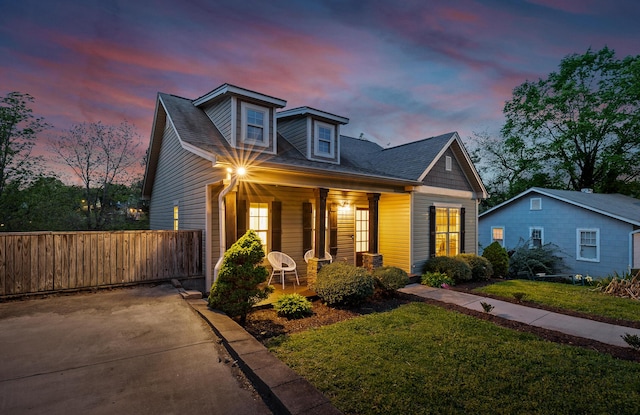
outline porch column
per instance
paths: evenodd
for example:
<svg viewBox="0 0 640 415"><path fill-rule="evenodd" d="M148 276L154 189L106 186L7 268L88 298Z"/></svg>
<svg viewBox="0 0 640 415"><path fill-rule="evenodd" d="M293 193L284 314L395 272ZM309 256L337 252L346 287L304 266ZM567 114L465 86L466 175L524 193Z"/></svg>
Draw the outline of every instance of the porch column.
<svg viewBox="0 0 640 415"><path fill-rule="evenodd" d="M329 189L323 188L318 188L314 190L316 202L315 235L315 251L314 258L324 258L326 247L326 218L327 198Z"/></svg>
<svg viewBox="0 0 640 415"><path fill-rule="evenodd" d="M380 197L380 193L367 193L369 204L369 242L368 240L369 247L368 252L373 254L378 253L378 213L379 211L378 204Z"/></svg>
<svg viewBox="0 0 640 415"><path fill-rule="evenodd" d="M380 193L367 193L369 204L369 248L367 253L363 253L363 267L370 271L383 265L383 259L382 255L378 253L378 216L379 208L378 204L380 197Z"/></svg>

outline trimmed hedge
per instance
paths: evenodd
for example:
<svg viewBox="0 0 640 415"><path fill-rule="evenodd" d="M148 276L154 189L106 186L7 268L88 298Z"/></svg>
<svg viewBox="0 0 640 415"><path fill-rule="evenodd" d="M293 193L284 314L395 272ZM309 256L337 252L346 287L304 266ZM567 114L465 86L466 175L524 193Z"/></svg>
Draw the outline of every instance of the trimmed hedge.
<svg viewBox="0 0 640 415"><path fill-rule="evenodd" d="M364 268L360 268L343 262L334 262L323 267L318 273L314 289L318 296L326 303L331 306L342 305L357 305L374 294L375 286L374 279Z"/></svg>
<svg viewBox="0 0 640 415"><path fill-rule="evenodd" d="M400 268L391 266L384 266L375 269L372 274L378 285L383 291L393 291L405 287L409 282L408 274Z"/></svg>
<svg viewBox="0 0 640 415"><path fill-rule="evenodd" d="M481 256L474 254L467 253L463 253L456 256L455 258L461 259L467 263L471 269L472 273L472 280L477 281L485 281L490 279L493 275L493 268L489 260Z"/></svg>
<svg viewBox="0 0 640 415"><path fill-rule="evenodd" d="M491 264L493 268L494 275L498 277L505 278L508 276L509 268L509 256L505 248L501 246L498 242L493 242L483 250L482 257L486 258Z"/></svg>
<svg viewBox="0 0 640 415"><path fill-rule="evenodd" d="M472 278L472 272L470 267L464 260L453 257L442 256L431 258L426 262L423 273L434 272L444 273L457 282L470 281Z"/></svg>

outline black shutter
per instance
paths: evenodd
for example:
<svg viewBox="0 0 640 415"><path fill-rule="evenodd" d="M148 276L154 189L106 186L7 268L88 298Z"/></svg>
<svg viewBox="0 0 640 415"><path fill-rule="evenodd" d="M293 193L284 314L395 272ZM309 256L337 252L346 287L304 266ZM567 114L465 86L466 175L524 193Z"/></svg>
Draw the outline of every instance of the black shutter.
<svg viewBox="0 0 640 415"><path fill-rule="evenodd" d="M282 246L281 242L282 236L282 203L279 201L273 201L271 204L271 251L282 251Z"/></svg>
<svg viewBox="0 0 640 415"><path fill-rule="evenodd" d="M338 231L337 208L337 204L331 204L329 214L329 252L334 258L337 254L338 250Z"/></svg>
<svg viewBox="0 0 640 415"><path fill-rule="evenodd" d="M302 216L303 240L303 250L302 254L304 255L307 251L312 249L313 245L313 207L312 203L304 202L302 208L303 211Z"/></svg>
<svg viewBox="0 0 640 415"><path fill-rule="evenodd" d="M237 200L237 233L238 237L243 236L247 230L247 226L246 222L247 218L247 204L246 200Z"/></svg>
<svg viewBox="0 0 640 415"><path fill-rule="evenodd" d="M429 206L429 258L435 257L436 251L436 206Z"/></svg>
<svg viewBox="0 0 640 415"><path fill-rule="evenodd" d="M460 251L461 253L465 253L465 209L463 206L460 211Z"/></svg>
<svg viewBox="0 0 640 415"><path fill-rule="evenodd" d="M225 196L225 243L226 249L229 249L233 243L235 243L238 237L237 232L236 223L236 198L237 194L233 192Z"/></svg>

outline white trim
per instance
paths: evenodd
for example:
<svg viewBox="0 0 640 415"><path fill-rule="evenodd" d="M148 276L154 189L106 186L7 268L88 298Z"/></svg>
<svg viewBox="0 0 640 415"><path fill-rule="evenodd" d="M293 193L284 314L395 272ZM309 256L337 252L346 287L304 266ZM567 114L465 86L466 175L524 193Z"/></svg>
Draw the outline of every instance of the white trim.
<svg viewBox="0 0 640 415"><path fill-rule="evenodd" d="M545 242L544 241L544 227L540 226L530 226L529 229L529 245L530 249L535 247L533 243L532 234L533 230L540 230L540 236L541 246L543 246Z"/></svg>
<svg viewBox="0 0 640 415"><path fill-rule="evenodd" d="M530 198L530 206L529 210L533 210L537 211L538 210L542 210L542 198L538 197L536 198ZM534 202L538 202L538 203L537 207L534 206Z"/></svg>
<svg viewBox="0 0 640 415"><path fill-rule="evenodd" d="M330 120L342 124L349 124L349 118L344 117L311 108L305 106L282 111L276 114L277 118L282 118L294 116L299 116L312 115Z"/></svg>
<svg viewBox="0 0 640 415"><path fill-rule="evenodd" d="M231 99L231 122L230 143L231 147L237 147L237 143L241 140L237 137L237 122L238 118L237 109L237 98L232 96Z"/></svg>
<svg viewBox="0 0 640 415"><path fill-rule="evenodd" d="M438 208L457 208L459 209L463 207L463 205L458 203L437 202L436 202L433 202L432 205Z"/></svg>
<svg viewBox="0 0 640 415"><path fill-rule="evenodd" d="M313 134L314 154L318 157L335 158L337 141L336 134L336 126L331 124L326 123L321 121L315 120L314 125ZM321 128L328 129L330 132L330 137L329 141L330 147L330 151L328 152L320 151L319 146L320 141L327 141L325 140L320 140L319 133Z"/></svg>
<svg viewBox="0 0 640 415"><path fill-rule="evenodd" d="M576 261L596 262L600 262L600 228L576 228ZM596 236L596 253L595 258L583 257L580 255L581 247L581 232L595 232Z"/></svg>
<svg viewBox="0 0 640 415"><path fill-rule="evenodd" d="M281 99L259 93L225 83L207 94L193 101L194 106L199 106L219 96L231 93L254 99L267 103L268 103L281 108L286 106L286 101Z"/></svg>
<svg viewBox="0 0 640 415"><path fill-rule="evenodd" d="M502 231L502 243L499 244L503 247L505 246L505 226L492 226L491 229L491 238L490 238L492 243L496 241L493 236L493 233L494 229L501 229Z"/></svg>
<svg viewBox="0 0 640 415"><path fill-rule="evenodd" d="M459 197L467 199L477 199L480 197L475 192L469 191L460 190L443 188L430 186L416 186L409 190L414 191L418 193L427 194L446 196Z"/></svg>
<svg viewBox="0 0 640 415"><path fill-rule="evenodd" d="M445 156L445 171L449 171L448 172L452 171L452 160L451 156L447 156L449 155Z"/></svg>
<svg viewBox="0 0 640 415"><path fill-rule="evenodd" d="M312 156L313 134L312 127L313 123L311 118L307 116L306 121L306 131L307 135L306 158L311 160Z"/></svg>
<svg viewBox="0 0 640 415"><path fill-rule="evenodd" d="M270 108L261 106L242 101L241 104L241 136L240 141L245 145L249 145L263 147L269 147L270 125L271 122L270 117ZM263 121L264 123L262 127L263 131L262 141L259 141L247 139L248 120L247 115L248 110L252 110L258 112L263 113Z"/></svg>

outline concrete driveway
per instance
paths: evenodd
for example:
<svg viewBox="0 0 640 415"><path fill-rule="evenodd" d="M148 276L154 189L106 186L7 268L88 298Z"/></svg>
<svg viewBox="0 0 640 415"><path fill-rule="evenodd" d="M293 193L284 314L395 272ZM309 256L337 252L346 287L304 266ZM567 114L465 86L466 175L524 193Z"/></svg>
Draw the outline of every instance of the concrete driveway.
<svg viewBox="0 0 640 415"><path fill-rule="evenodd" d="M45 414L242 414L267 414L271 413L229 358L211 330L182 299L171 285L127 288L95 293L84 293L0 304L0 414L40 413Z"/></svg>

